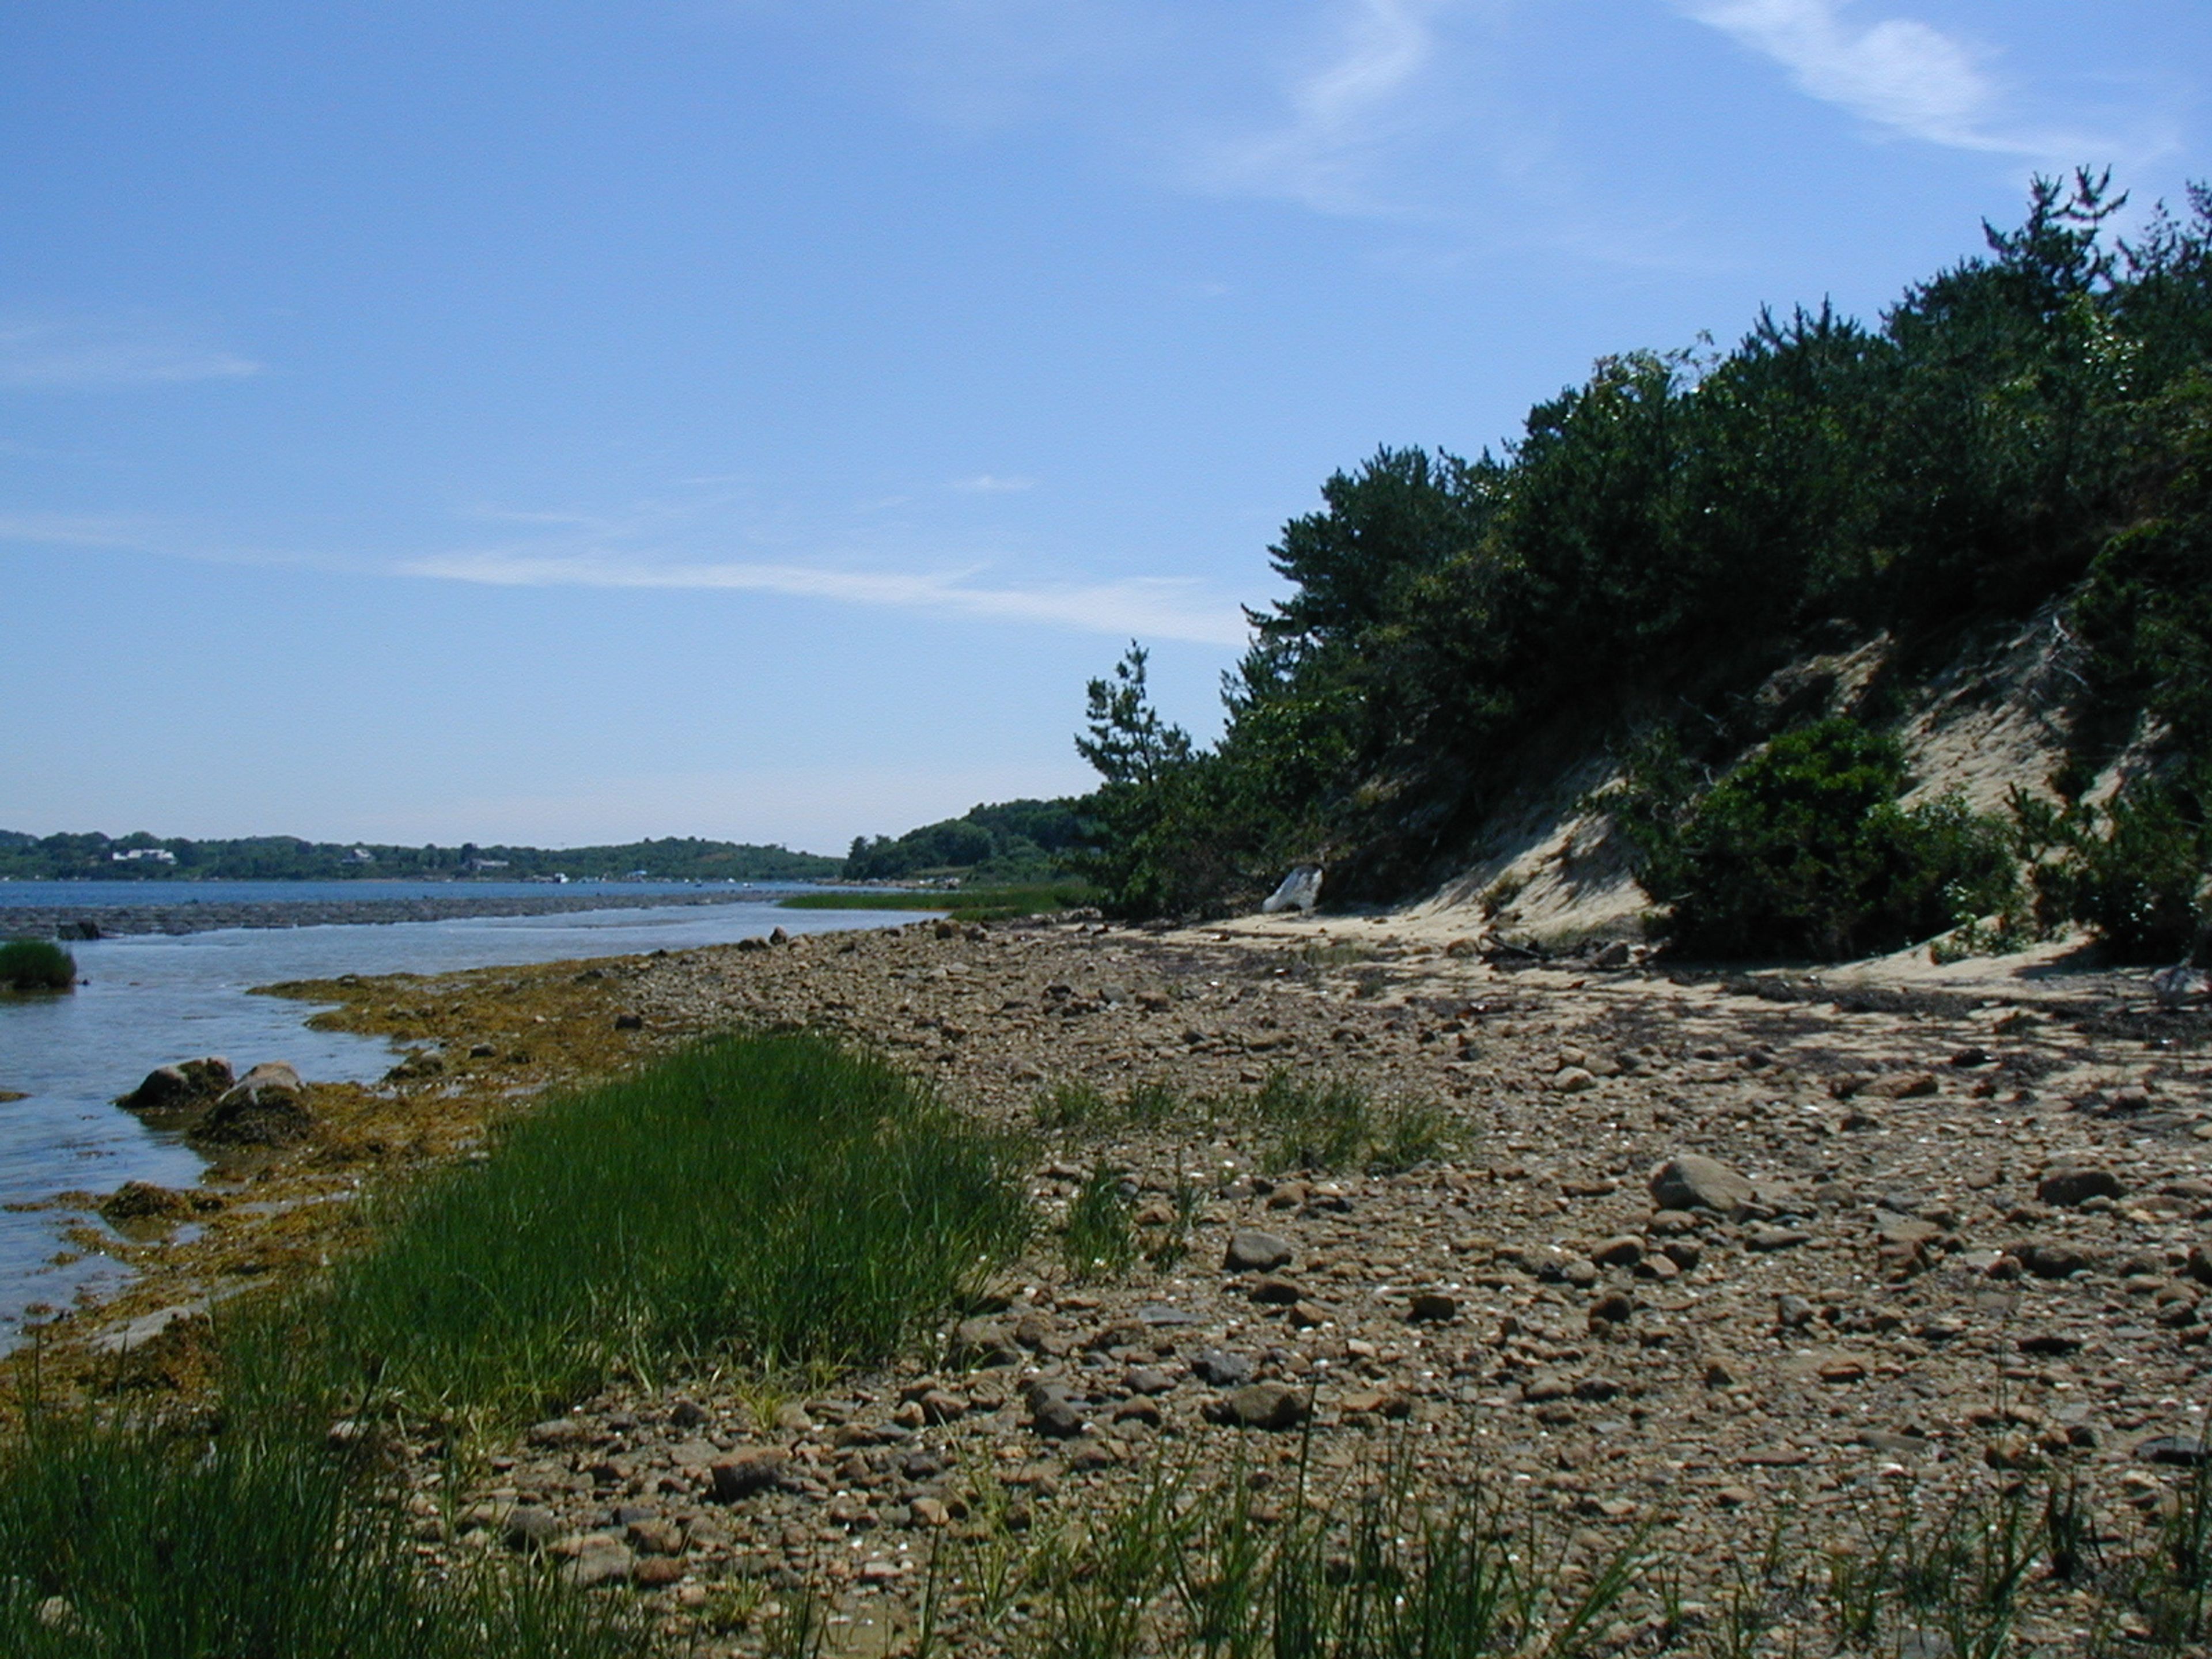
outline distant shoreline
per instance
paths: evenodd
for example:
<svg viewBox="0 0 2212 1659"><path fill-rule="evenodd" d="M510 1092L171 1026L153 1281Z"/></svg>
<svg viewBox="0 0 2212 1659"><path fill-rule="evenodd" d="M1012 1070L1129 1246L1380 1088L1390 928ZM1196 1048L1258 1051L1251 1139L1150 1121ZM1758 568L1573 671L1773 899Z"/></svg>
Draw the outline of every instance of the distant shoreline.
<svg viewBox="0 0 2212 1659"><path fill-rule="evenodd" d="M535 915L621 908L643 908L769 901L776 895L755 890L670 888L654 891L570 893L550 890L541 895L470 895L288 901L133 902L120 904L17 905L0 902L0 937L88 938L154 933L179 935L228 928L382 924L509 915Z"/></svg>

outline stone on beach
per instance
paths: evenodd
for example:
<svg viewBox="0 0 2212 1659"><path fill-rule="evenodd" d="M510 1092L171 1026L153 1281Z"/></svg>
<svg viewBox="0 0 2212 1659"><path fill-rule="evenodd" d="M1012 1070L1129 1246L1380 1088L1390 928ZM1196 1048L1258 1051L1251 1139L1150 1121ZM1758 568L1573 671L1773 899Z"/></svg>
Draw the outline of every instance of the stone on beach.
<svg viewBox="0 0 2212 1659"><path fill-rule="evenodd" d="M1650 1191L1657 1208L1668 1211L1708 1210L1727 1214L1753 1202L1757 1192L1750 1181L1717 1160L1694 1153L1677 1153L1662 1164L1650 1178Z"/></svg>

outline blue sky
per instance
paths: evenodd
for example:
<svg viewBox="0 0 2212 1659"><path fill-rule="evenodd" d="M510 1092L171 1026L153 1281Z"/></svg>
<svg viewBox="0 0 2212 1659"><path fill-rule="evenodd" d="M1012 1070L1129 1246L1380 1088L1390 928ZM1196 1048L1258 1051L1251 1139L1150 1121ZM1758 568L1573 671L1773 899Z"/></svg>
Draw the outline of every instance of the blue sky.
<svg viewBox="0 0 2212 1659"><path fill-rule="evenodd" d="M1480 450L1604 353L1737 335L1759 305L1835 301L1863 315L2014 217L2031 172L2109 162L2142 206L2211 173L2212 9L2182 0L908 0L133 4L0 5L0 828L560 843L687 833L833 850L992 799L1085 787L1071 743L1086 679L1142 638L1168 711L1209 733L1246 603L1273 592L1265 548L1326 475L1389 442Z"/></svg>

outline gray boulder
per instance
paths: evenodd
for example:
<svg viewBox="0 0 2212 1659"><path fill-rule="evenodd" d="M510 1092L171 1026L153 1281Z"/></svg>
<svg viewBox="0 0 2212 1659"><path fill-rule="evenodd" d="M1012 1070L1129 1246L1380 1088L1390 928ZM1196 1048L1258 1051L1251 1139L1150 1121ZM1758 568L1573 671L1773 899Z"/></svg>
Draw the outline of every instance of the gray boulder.
<svg viewBox="0 0 2212 1659"><path fill-rule="evenodd" d="M143 1112L175 1112L192 1110L218 1098L234 1086L234 1075L228 1060L217 1056L206 1056L155 1067L133 1091L120 1097L117 1103L131 1110Z"/></svg>

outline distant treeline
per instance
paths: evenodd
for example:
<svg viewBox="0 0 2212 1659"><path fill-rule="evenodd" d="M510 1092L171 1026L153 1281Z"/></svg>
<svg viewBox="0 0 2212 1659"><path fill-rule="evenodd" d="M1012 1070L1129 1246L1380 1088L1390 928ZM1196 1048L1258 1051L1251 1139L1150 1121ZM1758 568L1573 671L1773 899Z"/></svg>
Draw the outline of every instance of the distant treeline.
<svg viewBox="0 0 2212 1659"><path fill-rule="evenodd" d="M2185 216L2158 210L2132 238L2111 234L2120 197L2087 173L2035 183L2024 225L1987 231L1988 251L1911 287L1870 325L1821 308L1759 317L1737 345L1603 358L1587 381L1535 406L1502 454L1388 448L1322 486L1322 510L1291 521L1270 551L1288 596L1253 613L1255 643L1227 684L1225 734L1209 749L1159 718L1147 697L1141 651L1092 685L1084 750L1103 781L1085 805L1103 839L1087 871L1125 914L1208 912L1251 902L1295 861L1325 861L1335 897L1395 898L1465 863L1471 836L1518 778L1659 726L1680 787L1646 806L1647 845L1680 828L1698 857L1646 862L1653 897L1673 904L1729 866L1716 812L1767 814L1787 847L1786 788L1869 761L1873 812L1897 781L1879 750L1831 731L1694 823L1711 783L1778 731L1746 695L1786 663L1880 640L1884 669L1850 713L1879 733L1936 671L2048 614L2075 693L2074 764L2057 782L2069 799L2125 744L2156 739L2155 772L2118 806L2022 824L2045 908L2081 915L2087 883L2123 909L2186 896L2212 848L2212 190L2192 186ZM1806 916L1774 934L1815 945L1828 899L1788 897ZM1880 844L1891 851L1929 829L1906 823ZM1895 886L1878 871L1844 884Z"/></svg>
<svg viewBox="0 0 2212 1659"><path fill-rule="evenodd" d="M957 874L964 881L1019 882L1047 880L1061 872L1068 854L1085 843L1085 823L1074 801L1023 799L994 805L979 805L962 817L923 826L897 836L855 837L844 864L844 875L851 880L899 880Z"/></svg>
<svg viewBox="0 0 2212 1659"><path fill-rule="evenodd" d="M618 845L556 849L466 843L456 848L313 842L285 836L199 841L137 833L116 838L96 833L35 836L0 830L0 877L23 879L411 879L636 877L672 881L834 879L842 872L842 860L782 848L673 837Z"/></svg>

